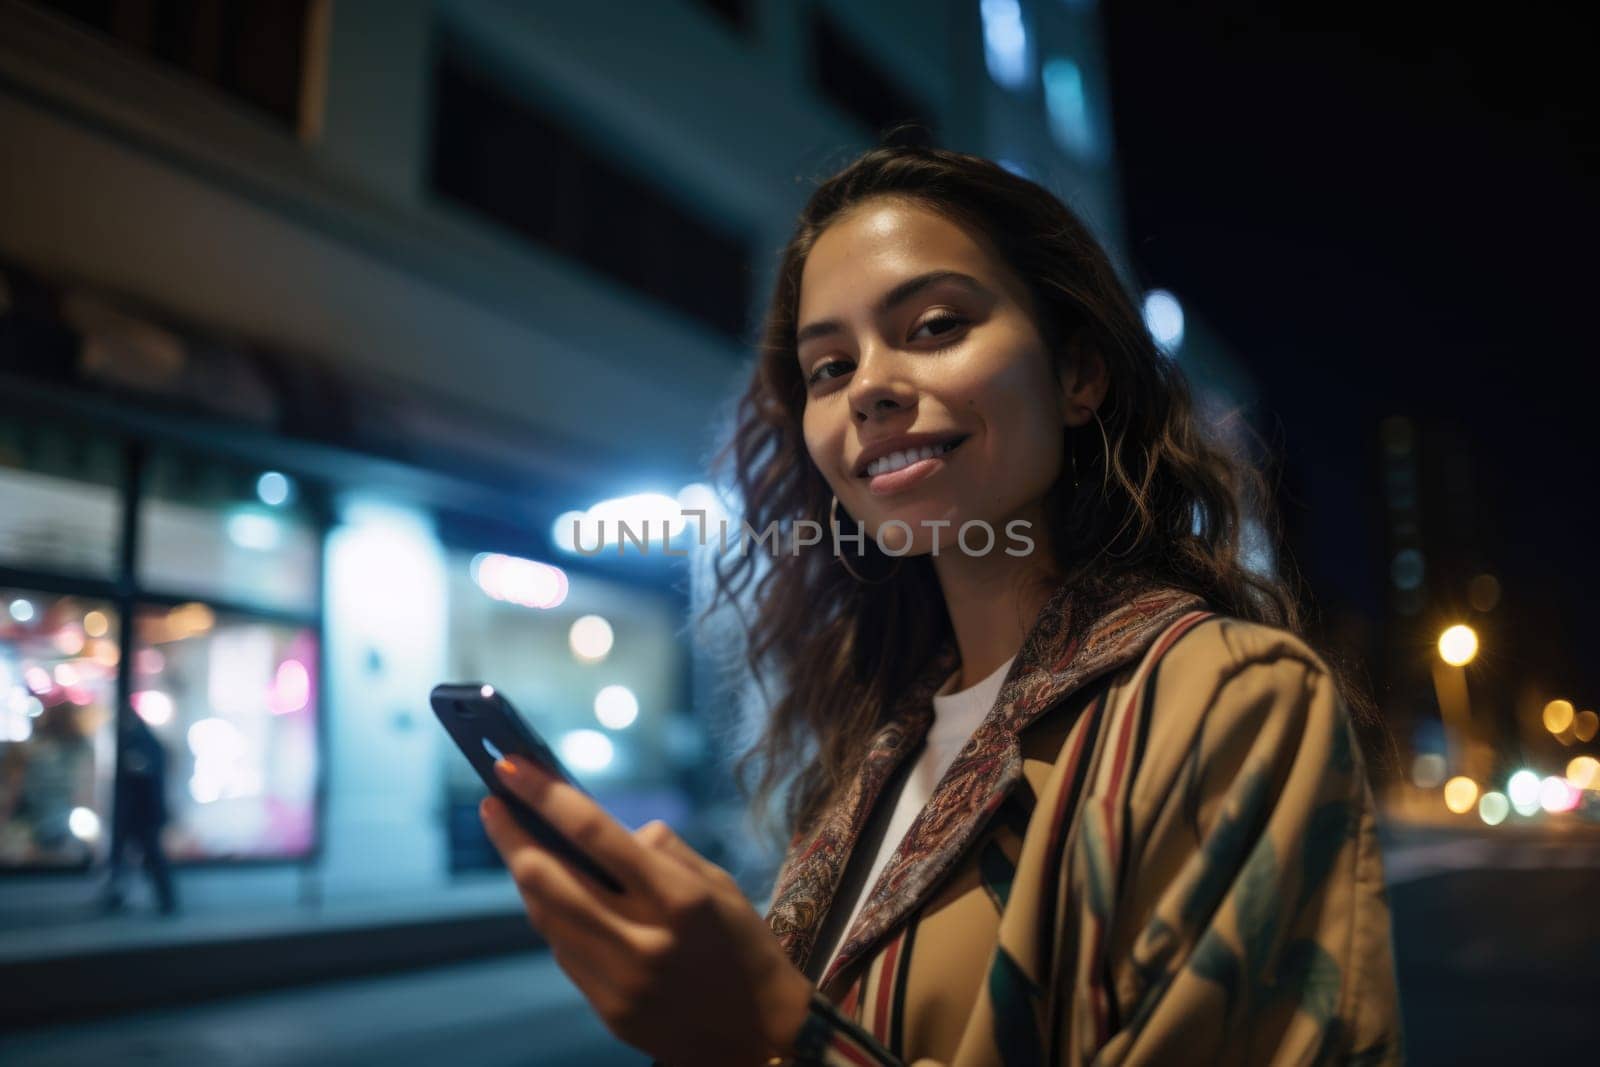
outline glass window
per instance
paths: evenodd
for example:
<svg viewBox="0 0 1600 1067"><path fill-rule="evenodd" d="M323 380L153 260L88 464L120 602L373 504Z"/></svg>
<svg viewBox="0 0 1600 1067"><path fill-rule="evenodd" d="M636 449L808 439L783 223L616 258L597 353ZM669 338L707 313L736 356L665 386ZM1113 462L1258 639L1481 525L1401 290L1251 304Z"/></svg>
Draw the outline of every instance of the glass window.
<svg viewBox="0 0 1600 1067"><path fill-rule="evenodd" d="M117 616L111 605L101 601L13 588L0 588L0 867L76 867L103 856L109 843L112 779L115 755L115 678L119 657Z"/></svg>
<svg viewBox="0 0 1600 1067"><path fill-rule="evenodd" d="M108 578L117 570L120 523L121 450L117 442L52 422L19 418L0 414L0 563L19 568L45 570Z"/></svg>
<svg viewBox="0 0 1600 1067"><path fill-rule="evenodd" d="M306 612L316 611L319 534L304 497L304 486L282 472L246 470L195 456L162 450L152 453L146 479L147 494L140 513L139 575L142 586L163 592Z"/></svg>
<svg viewBox="0 0 1600 1067"><path fill-rule="evenodd" d="M315 629L218 612L198 602L170 608L146 606L138 610L131 705L168 749L167 799L171 819L164 838L171 858L290 858L304 855L314 846L317 763L318 645Z"/></svg>
<svg viewBox="0 0 1600 1067"><path fill-rule="evenodd" d="M449 680L489 682L502 692L561 757L569 769L621 822L635 827L657 817L681 827L689 814L689 800L678 785L688 670L686 649L678 636L682 609L669 595L627 584L550 568L561 576L546 585L540 563L503 555L452 553L449 558ZM474 810L484 787L453 745L441 745L453 869L498 863L484 838Z"/></svg>

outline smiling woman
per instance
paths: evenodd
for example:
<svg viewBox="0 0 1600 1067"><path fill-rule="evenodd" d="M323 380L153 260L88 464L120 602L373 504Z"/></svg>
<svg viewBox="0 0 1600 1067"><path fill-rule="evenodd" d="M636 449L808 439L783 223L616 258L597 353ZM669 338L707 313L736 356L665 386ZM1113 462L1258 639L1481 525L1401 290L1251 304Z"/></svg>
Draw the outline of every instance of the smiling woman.
<svg viewBox="0 0 1600 1067"><path fill-rule="evenodd" d="M759 815L781 791L785 854L764 924L728 877L656 823L631 836L569 790L528 788L522 795L642 893L622 901L539 853L492 810L485 817L555 955L617 1035L669 1063L917 1064L921 1067L1144 1062L1397 1062L1402 1048L1389 925L1367 768L1351 723L1371 706L1301 635L1300 607L1285 584L1240 562L1245 508L1269 510L1263 481L1194 416L1184 375L1160 350L1088 229L1048 191L984 159L929 148L872 150L815 190L783 255L753 377L717 467L731 460L748 527L831 526L835 537L775 555L757 585L746 656L755 674L783 682L763 735L738 766ZM719 600L737 598L759 572L754 554L714 560ZM1000 529L1032 531L1023 550L992 535ZM865 534L845 553L845 515Z"/></svg>

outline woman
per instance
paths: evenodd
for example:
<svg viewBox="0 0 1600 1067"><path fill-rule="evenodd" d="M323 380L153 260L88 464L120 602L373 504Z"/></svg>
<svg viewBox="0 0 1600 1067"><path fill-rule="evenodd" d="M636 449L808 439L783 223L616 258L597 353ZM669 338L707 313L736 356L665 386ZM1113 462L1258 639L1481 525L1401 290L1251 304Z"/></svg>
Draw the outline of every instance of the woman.
<svg viewBox="0 0 1600 1067"><path fill-rule="evenodd" d="M1241 505L1261 483L1201 431L1180 371L1156 349L1102 251L1078 219L1045 190L982 159L935 150L884 148L869 152L815 191L782 258L759 361L729 448L751 529L808 519L849 536L774 556L759 584L748 655L752 668L777 668L785 685L762 740L739 767L759 766L758 808L785 783L788 848L765 921L746 902L732 879L655 822L631 834L578 794L524 765L502 768L508 782L622 879L629 892L612 895L541 851L490 800L483 816L554 956L616 1035L669 1064L1057 1064L1093 1062L1398 1062L1401 1046L1389 927L1369 786L1347 706L1366 707L1299 635L1294 597L1240 563ZM751 553L718 572L719 592L735 597L759 570Z"/></svg>

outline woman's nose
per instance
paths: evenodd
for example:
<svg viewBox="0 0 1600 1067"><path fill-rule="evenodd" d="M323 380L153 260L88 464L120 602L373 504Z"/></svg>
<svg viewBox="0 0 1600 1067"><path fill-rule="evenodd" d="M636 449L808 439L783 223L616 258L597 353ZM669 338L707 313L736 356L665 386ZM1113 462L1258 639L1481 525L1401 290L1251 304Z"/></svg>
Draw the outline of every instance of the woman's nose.
<svg viewBox="0 0 1600 1067"><path fill-rule="evenodd" d="M864 422L871 418L880 417L910 406L914 401L914 388L891 362L880 358L873 360L863 359L850 385L852 414L857 422Z"/></svg>

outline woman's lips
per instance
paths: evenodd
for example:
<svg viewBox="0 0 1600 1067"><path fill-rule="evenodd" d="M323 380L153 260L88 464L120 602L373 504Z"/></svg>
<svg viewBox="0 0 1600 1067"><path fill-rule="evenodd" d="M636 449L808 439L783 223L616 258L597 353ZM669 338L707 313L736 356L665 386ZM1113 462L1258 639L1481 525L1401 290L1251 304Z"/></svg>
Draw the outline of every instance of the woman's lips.
<svg viewBox="0 0 1600 1067"><path fill-rule="evenodd" d="M868 481L868 490L875 496L884 496L900 492L943 469L947 464L947 459L960 449L965 441L964 437L952 449L939 455L916 461L901 469L871 477Z"/></svg>

